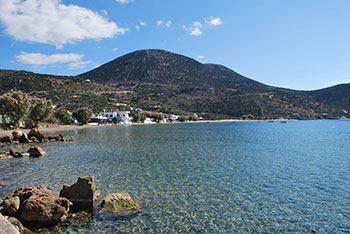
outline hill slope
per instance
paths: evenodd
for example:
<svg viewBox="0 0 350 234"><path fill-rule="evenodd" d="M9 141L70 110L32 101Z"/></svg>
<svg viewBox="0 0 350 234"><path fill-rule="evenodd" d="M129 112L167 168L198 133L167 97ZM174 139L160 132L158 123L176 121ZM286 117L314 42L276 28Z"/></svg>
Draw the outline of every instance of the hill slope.
<svg viewBox="0 0 350 234"><path fill-rule="evenodd" d="M37 97L44 97L50 99L59 107L63 107L72 111L79 107L87 106L97 111L102 109L100 108L113 108L125 95L112 87L91 82L87 82L81 78L68 76L57 76L40 74L24 71L4 70L0 70L0 95L11 90L20 90ZM124 97L127 101L129 100Z"/></svg>
<svg viewBox="0 0 350 234"><path fill-rule="evenodd" d="M305 93L313 97L313 99L321 103L337 108L343 109L349 111L350 107L350 84L340 84L334 86L318 90L310 91L306 91Z"/></svg>
<svg viewBox="0 0 350 234"><path fill-rule="evenodd" d="M323 104L316 102L308 95L290 90L281 89L266 85L245 77L221 65L209 64L202 64L190 58L162 50L141 50L120 57L93 70L80 75L80 77L121 89L133 92L132 104L142 108L159 110L165 112L210 112L223 117L239 117L245 114L252 114L256 117L275 118L281 117L290 118L298 116L302 118L319 118L324 111L336 115L337 111Z"/></svg>

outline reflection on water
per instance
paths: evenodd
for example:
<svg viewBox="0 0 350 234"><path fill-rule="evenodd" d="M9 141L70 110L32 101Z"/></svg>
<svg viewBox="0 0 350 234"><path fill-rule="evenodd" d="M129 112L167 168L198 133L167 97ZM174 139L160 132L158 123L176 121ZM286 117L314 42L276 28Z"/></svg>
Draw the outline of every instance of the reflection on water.
<svg viewBox="0 0 350 234"><path fill-rule="evenodd" d="M46 143L41 146L48 155L38 159L27 158L0 161L0 182L7 184L0 189L1 197L21 186L47 185L58 193L64 183L69 184L74 183L77 177L83 175L94 175L102 197L109 193L125 190L143 207L143 212L136 216L128 219L119 219L100 210L94 212L94 219L82 225L71 225L66 231L72 233L76 232L93 233L97 232L118 233L282 233L350 233L350 125L348 121L291 121L286 124L274 123L211 123L135 126L104 127L70 131L65 133L68 137L74 136L78 141Z"/></svg>

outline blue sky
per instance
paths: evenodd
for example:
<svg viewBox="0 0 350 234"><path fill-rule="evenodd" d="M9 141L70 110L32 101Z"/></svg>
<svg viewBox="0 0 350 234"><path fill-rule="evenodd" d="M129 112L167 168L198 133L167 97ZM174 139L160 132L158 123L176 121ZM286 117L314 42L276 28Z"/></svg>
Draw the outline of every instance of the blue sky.
<svg viewBox="0 0 350 234"><path fill-rule="evenodd" d="M243 75L266 84L288 88L308 90L321 88L337 84L350 82L350 1L346 0L178 0L39 0L0 0L0 42L1 48L0 69L13 69L60 75L76 75L87 71L127 53L142 49L163 49L193 58L203 63L214 63L224 65Z"/></svg>

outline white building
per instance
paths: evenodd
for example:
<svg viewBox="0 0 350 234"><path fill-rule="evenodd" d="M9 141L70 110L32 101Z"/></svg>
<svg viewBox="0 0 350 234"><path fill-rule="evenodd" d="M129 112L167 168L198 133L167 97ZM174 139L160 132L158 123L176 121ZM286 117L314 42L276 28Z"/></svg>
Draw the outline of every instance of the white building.
<svg viewBox="0 0 350 234"><path fill-rule="evenodd" d="M101 111L98 116L102 116L103 117L108 118L109 121L112 121L114 117L118 117L118 115L121 119L121 123L126 124L130 124L132 121L132 117L130 115L130 111L116 111L106 112L105 109L102 113Z"/></svg>

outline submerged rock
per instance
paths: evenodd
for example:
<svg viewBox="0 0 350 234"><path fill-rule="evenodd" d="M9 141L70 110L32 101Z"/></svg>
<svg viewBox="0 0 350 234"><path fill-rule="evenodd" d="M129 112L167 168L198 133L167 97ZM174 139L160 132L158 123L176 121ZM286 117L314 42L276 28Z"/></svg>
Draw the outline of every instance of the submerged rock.
<svg viewBox="0 0 350 234"><path fill-rule="evenodd" d="M138 203L133 200L128 193L129 192L122 191L124 192L121 192L109 194L103 199L101 206L102 206L104 210L116 213L119 216L126 216L141 212L141 208Z"/></svg>
<svg viewBox="0 0 350 234"><path fill-rule="evenodd" d="M72 208L70 209L74 212L86 210L95 209L97 208L97 204L100 194L96 186L95 181L93 176L82 176L78 178L77 182L71 185L63 185L63 188L60 193L60 196L69 199L73 204Z"/></svg>
<svg viewBox="0 0 350 234"><path fill-rule="evenodd" d="M38 146L32 146L28 151L27 153L31 154L30 155L30 157L41 157L46 155L46 153Z"/></svg>

